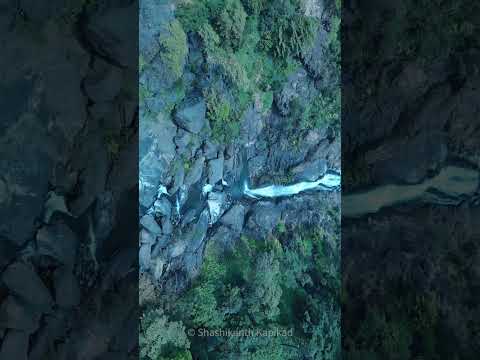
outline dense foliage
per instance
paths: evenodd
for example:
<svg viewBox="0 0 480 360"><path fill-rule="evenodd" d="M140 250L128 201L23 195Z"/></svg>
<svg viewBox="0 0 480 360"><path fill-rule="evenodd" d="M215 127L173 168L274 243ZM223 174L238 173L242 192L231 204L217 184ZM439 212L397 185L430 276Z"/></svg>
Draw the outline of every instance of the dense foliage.
<svg viewBox="0 0 480 360"><path fill-rule="evenodd" d="M256 359L283 360L305 358L322 360L339 359L340 337L340 309L339 305L340 287L339 257L340 243L338 236L331 236L319 228L313 228L293 231L280 222L274 233L265 239L251 239L242 237L232 253L211 245L207 247L202 272L189 291L174 303L167 300L158 306L165 308L172 317L169 321L160 309L146 312L142 321L142 341L149 345L143 351L144 360L188 358L190 352L195 355L195 359ZM198 336L205 330L212 332L221 329L239 330L248 328L258 332L277 331L279 336ZM332 209L330 221L335 233L339 234L338 213ZM185 337L185 328L189 335L193 329L197 335Z"/></svg>
<svg viewBox="0 0 480 360"><path fill-rule="evenodd" d="M302 14L301 2L297 0L278 0L270 4L266 11L265 16L262 17L261 25L262 37L262 47L273 54L277 58L285 58L289 56L299 56L303 49L311 45L315 32L317 21Z"/></svg>
<svg viewBox="0 0 480 360"><path fill-rule="evenodd" d="M290 74L302 66L300 62L304 52L311 48L319 23L318 19L307 17L304 13L302 0L200 0L180 2L176 15L186 32L201 39L201 50L205 59L204 65L193 70L199 78L208 74L209 80L203 83L202 91L210 94L215 93L217 98L210 99L210 110L207 116L214 130L214 138L220 142L228 142L235 138L244 111L252 104L260 104L259 108L265 115L272 109L274 93L280 90ZM328 126L339 123L331 119L339 117L339 106L338 97L326 93L316 104L327 104L329 114L318 120L318 116L310 114L306 117L313 120L301 128L310 129L320 126ZM332 19L332 28L326 57L333 67L332 72L339 72L339 8ZM218 116L215 104L229 104L229 116ZM310 110L319 114L322 111ZM336 111L337 115L329 113Z"/></svg>
<svg viewBox="0 0 480 360"><path fill-rule="evenodd" d="M167 68L173 75L176 79L180 78L183 73L183 69L188 51L186 35L179 21L175 20L168 24L168 35L161 38L160 43L162 47L161 58ZM142 66L141 62L139 66Z"/></svg>

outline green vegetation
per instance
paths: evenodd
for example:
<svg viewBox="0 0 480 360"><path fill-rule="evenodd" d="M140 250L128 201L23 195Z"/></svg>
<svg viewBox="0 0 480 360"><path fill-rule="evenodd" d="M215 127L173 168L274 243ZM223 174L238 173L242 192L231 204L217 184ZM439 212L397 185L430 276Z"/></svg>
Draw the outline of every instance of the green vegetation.
<svg viewBox="0 0 480 360"><path fill-rule="evenodd" d="M305 130L328 126L332 127L337 133L340 131L341 113L341 98L340 89L336 89L333 94L325 93L327 94L320 93L310 102L305 107L301 107L300 105L293 104L293 116L299 120L300 129Z"/></svg>
<svg viewBox="0 0 480 360"><path fill-rule="evenodd" d="M256 15L260 14L260 12L264 10L268 0L242 0L245 9L249 15Z"/></svg>
<svg viewBox="0 0 480 360"><path fill-rule="evenodd" d="M141 356L155 355L160 359L171 359L191 353L197 359L249 359L284 360L304 358L332 360L339 359L340 335L340 310L339 305L340 283L340 242L338 236L330 236L320 228L292 229L280 222L273 234L264 239L252 239L242 236L233 252L226 252L210 242L206 249L201 273L187 292L174 302L167 299L159 306L172 315L167 319L162 310L151 310L142 320L141 342L147 345ZM277 330L284 335L269 337L256 336L244 337L217 336L213 337L187 336L193 329L197 334L202 330L213 331L223 329L237 330L247 328L257 332ZM339 212L333 209L328 223L329 233L339 234Z"/></svg>
<svg viewBox="0 0 480 360"><path fill-rule="evenodd" d="M191 355L188 350L190 343L185 332L185 327L179 322L170 322L167 317L161 310L150 310L142 315L140 323L140 333L139 337L140 353L140 360L147 360L174 359L192 359Z"/></svg>
<svg viewBox="0 0 480 360"><path fill-rule="evenodd" d="M262 42L262 47L266 50L271 52L275 57L284 59L289 56L299 56L305 48L310 46L314 38L317 23L314 19L304 16L300 0L279 0L270 3L261 22Z"/></svg>
<svg viewBox="0 0 480 360"><path fill-rule="evenodd" d="M161 56L162 60L173 75L175 79L179 79L182 75L186 57L188 53L187 38L181 24L178 20L173 20L168 26L168 32L169 36L161 37L160 42L163 49Z"/></svg>
<svg viewBox="0 0 480 360"><path fill-rule="evenodd" d="M223 8L216 21L219 33L223 41L225 47L229 47L235 49L239 46L243 33L247 16L240 1L241 0L225 0Z"/></svg>
<svg viewBox="0 0 480 360"><path fill-rule="evenodd" d="M206 93L207 109L207 117L209 120L212 128L213 136L215 139L221 142L227 142L238 135L240 130L238 121L235 120L230 103L215 92L213 91L209 93Z"/></svg>
<svg viewBox="0 0 480 360"><path fill-rule="evenodd" d="M229 142L236 137L243 112L251 105L255 103L260 111L266 114L272 108L274 92L279 90L289 75L301 66L298 58L303 50L310 46L316 28L314 20L302 15L301 0L270 1L266 0L199 0L192 2L186 1L179 4L176 15L186 31L198 34L202 42L202 51L206 62L204 68L194 70L202 73L207 72L213 77L206 89L207 94L222 93L222 98L213 96L209 100L209 119L214 132L214 136L218 142ZM219 82L225 82L228 87L226 95L224 87L218 87Z"/></svg>

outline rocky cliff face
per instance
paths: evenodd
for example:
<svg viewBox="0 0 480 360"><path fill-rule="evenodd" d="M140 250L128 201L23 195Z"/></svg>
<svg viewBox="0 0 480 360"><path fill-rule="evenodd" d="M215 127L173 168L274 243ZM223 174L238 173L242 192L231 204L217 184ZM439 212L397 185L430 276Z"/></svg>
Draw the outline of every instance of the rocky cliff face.
<svg viewBox="0 0 480 360"><path fill-rule="evenodd" d="M478 215L479 167L478 66L478 33L469 30L467 24L478 23L478 17L471 16L473 3L458 1L454 10L445 2L434 8L430 2L406 2L399 3L372 3L348 2L343 13L345 28L342 68L343 73L342 160L344 170L343 208L348 208L355 196L365 196L351 210L357 211L367 205L383 205L398 196L413 195L409 201L393 202L374 211L342 220L342 240L343 282L345 291L344 322L344 353L346 357L415 358L456 357L468 360L478 347L474 328L478 327L478 306L468 300L478 295L474 287L478 280L478 234L471 220ZM432 184L453 166L458 169L439 183ZM395 189L392 193L385 191L390 185ZM414 194L425 186L419 197ZM398 335L394 343L389 340Z"/></svg>
<svg viewBox="0 0 480 360"><path fill-rule="evenodd" d="M137 173L137 108L136 85L137 71L136 29L130 18L137 11L135 2L111 2L93 5L71 3L67 8L61 0L41 4L34 1L5 1L0 8L0 20L2 51L0 63L4 70L0 82L2 117L0 128L1 161L0 168L0 359L61 359L124 358L134 353L136 346L136 277L130 277L136 270L136 253L127 249L135 246L137 225L126 225L123 214L136 213L137 179L122 176Z"/></svg>
<svg viewBox="0 0 480 360"><path fill-rule="evenodd" d="M199 271L205 246L208 242L215 242L227 247L234 247L236 240L245 234L254 238L264 237L282 222L294 229L305 225L322 226L323 208L339 202L339 193L306 192L292 197L257 201L241 196L246 172L251 186L290 184L301 181L314 181L326 173L327 169L340 171L340 138L329 126L311 128L300 132L294 127L295 110L313 101L322 89L322 83L330 80L323 76L325 64L320 59L327 41L324 28L319 27L314 46L303 54L304 63L291 73L273 94L274 101L265 108L259 99L248 104L238 121L238 134L229 142L218 141L213 130L214 124L209 121L206 96L203 89L214 86L227 96L233 96L233 91L227 80L218 76L215 68L204 55L199 37L194 34L188 36L188 51L180 79L170 79L161 55L166 49L158 45L158 38L171 35L164 33L175 17L175 3L166 1L159 5L152 1L142 1L140 49L145 66L140 78L140 85L149 96L140 104L140 223L142 227L139 244L141 271L163 291L178 292L184 289Z"/></svg>

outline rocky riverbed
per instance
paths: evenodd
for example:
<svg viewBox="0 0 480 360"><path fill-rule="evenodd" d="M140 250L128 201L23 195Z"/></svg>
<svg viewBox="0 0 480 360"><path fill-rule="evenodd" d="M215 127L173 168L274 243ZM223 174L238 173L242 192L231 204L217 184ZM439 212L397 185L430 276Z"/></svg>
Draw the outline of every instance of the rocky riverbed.
<svg viewBox="0 0 480 360"><path fill-rule="evenodd" d="M188 54L185 59L184 72L179 80L174 79L160 60L162 49L155 39L166 35L166 25L174 20L175 2L163 1L159 6L155 1L142 1L140 46L142 59L146 64L140 78L140 84L150 96L140 105L140 223L142 228L139 242L141 271L149 276L163 291L178 292L186 288L191 280L199 273L205 246L208 242L217 242L231 248L244 233L257 238L265 236L281 222L295 229L307 224L321 226L323 217L322 209L329 205L339 203L339 191L327 192L340 185L339 177L322 188L322 177L340 172L340 139L329 127L315 128L304 132L299 140L295 130L290 128L292 120L290 105L295 98L311 99L321 86L323 63L317 62L323 51L324 31L321 27L317 37L317 45L303 56L304 64L290 74L277 93L272 107L265 110L255 102L248 106L239 120L239 132L237 137L227 144L215 140L208 118L206 100L201 90L216 81L221 81L219 87L229 91L225 80L218 80L202 55L197 38L191 33L188 38ZM287 190L277 198L274 186ZM176 91L178 81L182 82L183 94ZM203 69L209 70L192 72L188 69ZM170 112L172 101L174 110Z"/></svg>

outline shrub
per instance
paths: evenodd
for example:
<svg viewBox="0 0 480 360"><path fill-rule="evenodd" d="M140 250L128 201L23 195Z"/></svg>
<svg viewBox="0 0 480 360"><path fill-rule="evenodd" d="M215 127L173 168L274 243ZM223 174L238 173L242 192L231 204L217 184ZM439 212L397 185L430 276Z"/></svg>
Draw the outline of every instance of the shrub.
<svg viewBox="0 0 480 360"><path fill-rule="evenodd" d="M260 12L264 10L265 6L266 6L267 0L242 0L242 3L244 7L249 15L256 15L260 14Z"/></svg>
<svg viewBox="0 0 480 360"><path fill-rule="evenodd" d="M139 336L140 348L140 360L157 360L163 356L170 357L180 351L185 354L190 346L189 340L187 338L184 325L180 322L170 322L161 310L151 310L143 314L140 323L140 332Z"/></svg>
<svg viewBox="0 0 480 360"><path fill-rule="evenodd" d="M199 30L199 34L203 42L203 45L207 54L215 52L220 43L220 38L218 35L209 23L206 23L201 26Z"/></svg>
<svg viewBox="0 0 480 360"><path fill-rule="evenodd" d="M211 11L207 4L209 1L201 0L197 0L193 1L186 1L182 4L179 5L176 11L176 17L182 24L186 32L198 32L202 26L208 22L211 15Z"/></svg>
<svg viewBox="0 0 480 360"><path fill-rule="evenodd" d="M174 20L167 25L168 35L160 39L160 43L162 48L161 59L176 79L180 78L183 72L183 68L185 63L185 59L188 53L187 38L181 24L178 20Z"/></svg>
<svg viewBox="0 0 480 360"><path fill-rule="evenodd" d="M240 0L225 0L224 6L216 21L217 28L225 46L233 49L237 49L240 43L245 26L247 16Z"/></svg>
<svg viewBox="0 0 480 360"><path fill-rule="evenodd" d="M270 4L268 8L261 24L262 36L262 47L266 50L271 52L273 56L280 58L285 58L289 56L299 56L304 49L312 44L315 32L316 24L314 20L302 14L301 2L297 0L278 0Z"/></svg>
<svg viewBox="0 0 480 360"><path fill-rule="evenodd" d="M260 94L261 108L263 113L267 113L271 108L273 103L273 92L271 91L266 91L268 92L263 92Z"/></svg>
<svg viewBox="0 0 480 360"><path fill-rule="evenodd" d="M206 95L207 105L207 117L211 125L214 138L221 143L229 142L230 141L239 134L239 124L234 117L234 116L230 103L226 100L221 98L215 91L211 91Z"/></svg>
<svg viewBox="0 0 480 360"><path fill-rule="evenodd" d="M341 98L340 89L336 89L333 93L329 93L325 94L321 93L318 95L303 108L302 107L298 113L300 121L300 128L305 130L330 126L336 131L339 131L340 127L341 107Z"/></svg>

